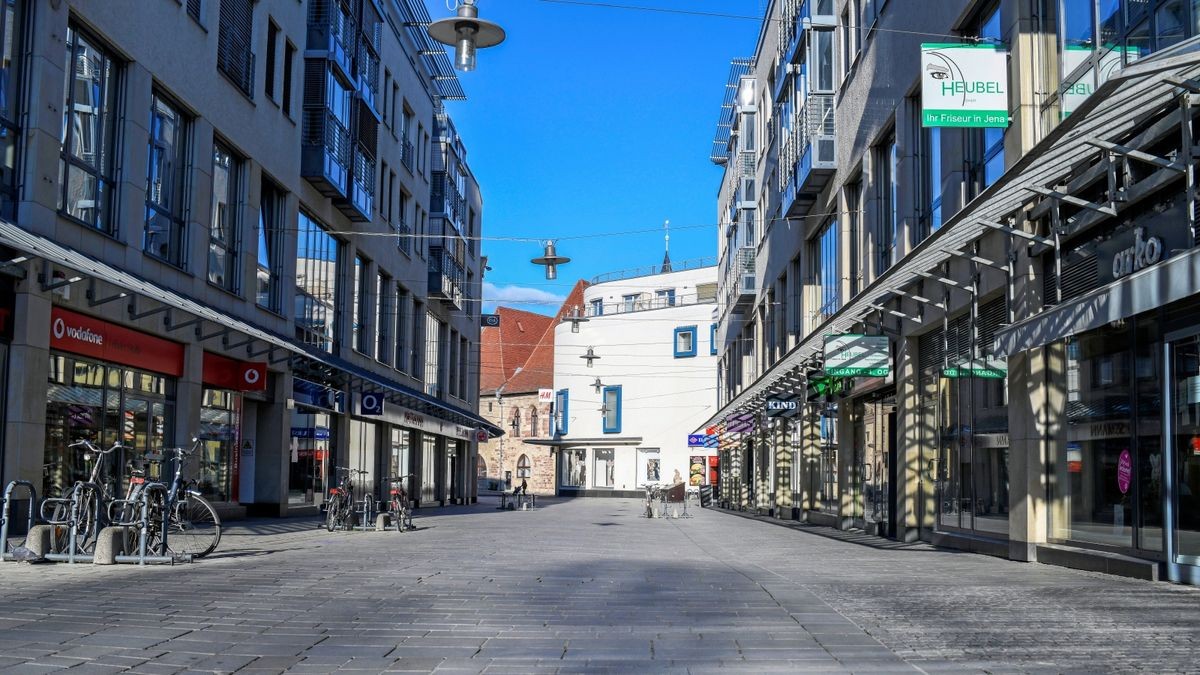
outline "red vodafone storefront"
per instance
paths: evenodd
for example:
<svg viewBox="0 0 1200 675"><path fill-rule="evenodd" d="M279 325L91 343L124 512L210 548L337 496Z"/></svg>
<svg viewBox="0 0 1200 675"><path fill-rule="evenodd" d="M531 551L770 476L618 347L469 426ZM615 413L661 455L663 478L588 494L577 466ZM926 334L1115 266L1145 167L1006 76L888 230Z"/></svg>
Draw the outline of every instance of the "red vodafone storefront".
<svg viewBox="0 0 1200 675"><path fill-rule="evenodd" d="M255 364L205 352L201 372L186 375L185 345L150 334L56 306L51 311L44 467L41 488L44 494L55 494L87 475L88 467L80 453L67 447L73 441L86 437L107 446L119 441L126 449L107 464L114 477L122 475L128 459L173 444L180 437L200 436L204 451L186 471L215 502L237 501L244 435L241 416L243 391L262 391L266 386L266 364ZM181 381L194 383L181 390ZM203 383L198 392L195 384L198 380Z"/></svg>

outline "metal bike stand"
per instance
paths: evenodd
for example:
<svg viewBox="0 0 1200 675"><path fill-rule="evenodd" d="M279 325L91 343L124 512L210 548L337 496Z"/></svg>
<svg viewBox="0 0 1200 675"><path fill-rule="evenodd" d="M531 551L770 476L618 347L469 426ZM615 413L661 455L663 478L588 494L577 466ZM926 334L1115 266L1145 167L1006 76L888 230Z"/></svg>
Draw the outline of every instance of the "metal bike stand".
<svg viewBox="0 0 1200 675"><path fill-rule="evenodd" d="M115 500L110 506L110 512L115 505L132 506L135 513L139 514L136 520L112 522L113 525L125 527L137 527L139 532L137 555L126 554L113 556L117 563L132 563L143 566L149 563L159 563L192 562L192 555L168 555L168 535L170 518L169 489L163 482L146 482L137 500ZM161 493L162 505L161 540L160 544L161 550L156 553L148 550L150 518L150 495L157 492Z"/></svg>
<svg viewBox="0 0 1200 675"><path fill-rule="evenodd" d="M375 531L375 526L372 518L372 514L376 509L372 508L374 501L364 501L360 500L358 503L361 508L354 508L353 504L351 513L359 515L358 524L352 525L348 528L352 531Z"/></svg>
<svg viewBox="0 0 1200 675"><path fill-rule="evenodd" d="M26 537L33 528L35 521L34 506L36 502L36 491L31 482L19 480L14 480L7 484L4 493L2 511L0 511L0 560L14 560L8 549L8 528L13 500L12 495L18 487L26 488L27 498L20 501L26 502L28 507L27 511L28 515L26 530Z"/></svg>
<svg viewBox="0 0 1200 675"><path fill-rule="evenodd" d="M44 555L44 559L56 562L66 562L72 564L82 562L93 563L94 555L85 553L80 548L78 527L82 514L82 501L85 490L82 488L89 488L97 495L103 494L103 489L96 482L76 482L69 499L61 498L44 498L41 505L41 519L51 525L68 525L67 552L52 550ZM46 514L47 505L69 504L68 521L59 521ZM93 499L92 514L94 526L99 529L100 521L100 499ZM53 536L50 544L53 546Z"/></svg>

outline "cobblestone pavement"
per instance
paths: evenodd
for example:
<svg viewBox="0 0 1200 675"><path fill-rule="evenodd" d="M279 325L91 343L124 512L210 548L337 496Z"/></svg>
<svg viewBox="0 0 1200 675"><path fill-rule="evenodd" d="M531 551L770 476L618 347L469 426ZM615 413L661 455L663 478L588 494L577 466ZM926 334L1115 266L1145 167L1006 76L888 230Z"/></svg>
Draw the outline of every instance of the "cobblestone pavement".
<svg viewBox="0 0 1200 675"><path fill-rule="evenodd" d="M903 544L817 528L791 528L713 511L701 511L691 520L640 519L638 502L621 500L551 501L535 512L500 512L488 505L418 513L419 531L404 533L326 533L310 521L254 521L230 527L216 556L191 565L151 568L0 564L0 670L17 673L96 673L408 671L449 673L704 672L726 669L754 672L1002 672L1197 671L1200 667L1200 589L1144 582Z"/></svg>

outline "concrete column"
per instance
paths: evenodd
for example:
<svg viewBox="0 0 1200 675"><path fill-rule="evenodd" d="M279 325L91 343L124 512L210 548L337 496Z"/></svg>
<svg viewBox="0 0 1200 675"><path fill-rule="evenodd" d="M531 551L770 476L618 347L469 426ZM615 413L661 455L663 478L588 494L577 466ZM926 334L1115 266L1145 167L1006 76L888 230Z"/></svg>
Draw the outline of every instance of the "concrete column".
<svg viewBox="0 0 1200 675"><path fill-rule="evenodd" d="M204 350L202 345L197 343L184 343L184 372L177 382L175 402L175 422L173 436L167 436L167 443L180 447L190 447L192 438L198 436L200 430L201 418L200 410L203 399L202 375Z"/></svg>
<svg viewBox="0 0 1200 675"><path fill-rule="evenodd" d="M855 417L853 411L853 399L843 398L839 401L838 418L838 483L839 493L838 528L845 530L851 527L854 515L862 509L862 497L859 485L859 471L855 448L858 441L855 436Z"/></svg>
<svg viewBox="0 0 1200 675"><path fill-rule="evenodd" d="M923 468L925 464L922 455L928 451L927 444L933 434L923 433L930 420L923 419L920 397L917 338L901 338L896 340L897 350L895 379L897 383L896 400L896 437L897 444L895 456L896 496L895 510L896 538L901 541L916 541L919 537L921 514L930 512L930 505L920 503L927 496L922 492ZM931 484L926 486L926 493L933 491Z"/></svg>
<svg viewBox="0 0 1200 675"><path fill-rule="evenodd" d="M287 514L291 458L291 438L292 410L286 405L291 395L293 378L291 372L268 374L269 402L257 402L257 410L254 502L253 511L265 514Z"/></svg>
<svg viewBox="0 0 1200 675"><path fill-rule="evenodd" d="M14 334L8 357L7 390L4 397L5 415L3 466L3 483L17 479L27 480L33 483L41 495L45 452L45 432L49 363L49 333L51 304L48 295L29 290L36 286L36 272L31 270L30 276L18 285L13 318Z"/></svg>

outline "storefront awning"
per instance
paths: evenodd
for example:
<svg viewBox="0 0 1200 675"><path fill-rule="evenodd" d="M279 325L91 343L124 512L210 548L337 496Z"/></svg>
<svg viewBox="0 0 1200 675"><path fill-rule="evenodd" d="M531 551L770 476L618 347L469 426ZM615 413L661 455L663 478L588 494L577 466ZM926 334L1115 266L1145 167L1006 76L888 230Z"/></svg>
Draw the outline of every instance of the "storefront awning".
<svg viewBox="0 0 1200 675"><path fill-rule="evenodd" d="M486 429L491 437L502 436L503 430L473 412L453 407L436 398L308 345L297 343L287 337L253 325L194 299L106 263L6 221L0 221L0 244L15 250L22 255L8 264L19 264L38 259L78 273L68 278L59 280L41 278L43 289L84 282L101 282L118 290L99 298L99 293L89 294L88 303L93 307L115 301L134 303L142 300L151 301L153 306L130 304L130 315L148 316L178 311L190 316L171 323L175 328L194 325L202 338L205 321L212 325L207 332L208 339L220 337L227 339L223 344L227 351L244 345L247 358L266 356L273 363L289 360L318 364L327 369L344 373L383 388L409 405L418 405L431 414L466 425ZM235 341L228 340L229 331L241 334L242 338Z"/></svg>
<svg viewBox="0 0 1200 675"><path fill-rule="evenodd" d="M821 354L825 335L854 332L853 328L895 296L893 289L903 289L918 281L995 229L993 224L1002 223L1040 197L1036 191L1056 187L1079 166L1095 160L1103 151L1092 141L1120 141L1147 114L1176 102L1181 89L1176 83L1200 77L1200 38L1193 38L1170 49L1145 58L1113 74L1095 93L1004 173L1000 178L903 258L814 330L786 355L697 429L717 424L737 414L758 412L766 396L795 368Z"/></svg>
<svg viewBox="0 0 1200 675"><path fill-rule="evenodd" d="M994 350L1000 355L1010 356L1019 352L1044 346L1060 339L1127 318L1200 293L1200 248L1189 251L1080 297L1069 301L997 331Z"/></svg>
<svg viewBox="0 0 1200 675"><path fill-rule="evenodd" d="M566 438L544 439L532 439L524 440L524 444L539 446L559 448L578 447L636 446L643 443L643 437L602 437L600 438Z"/></svg>

